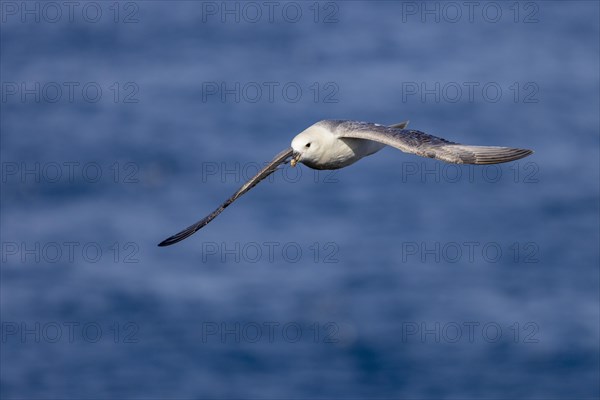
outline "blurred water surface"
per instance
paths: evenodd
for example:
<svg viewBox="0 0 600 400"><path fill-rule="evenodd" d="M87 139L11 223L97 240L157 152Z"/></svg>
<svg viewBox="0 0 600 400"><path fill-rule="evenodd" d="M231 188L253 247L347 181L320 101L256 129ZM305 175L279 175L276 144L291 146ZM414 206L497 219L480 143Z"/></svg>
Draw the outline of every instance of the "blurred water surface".
<svg viewBox="0 0 600 400"><path fill-rule="evenodd" d="M480 3L470 21L465 7L459 19L441 2L277 2L271 20L267 6L255 2L260 18L243 3L139 1L126 3L79 3L70 21L65 7L55 23L53 10L38 2L3 2L1 31L2 143L1 397L6 398L351 398L597 398L599 394L599 151L599 11L597 2ZM496 168L451 167L389 149L335 173L286 168L254 189L201 232L174 247L158 248L155 244L212 210L304 128L325 118L354 119L390 124L410 118L412 127L459 142L532 148L533 157ZM41 12L39 23L22 5Z"/></svg>

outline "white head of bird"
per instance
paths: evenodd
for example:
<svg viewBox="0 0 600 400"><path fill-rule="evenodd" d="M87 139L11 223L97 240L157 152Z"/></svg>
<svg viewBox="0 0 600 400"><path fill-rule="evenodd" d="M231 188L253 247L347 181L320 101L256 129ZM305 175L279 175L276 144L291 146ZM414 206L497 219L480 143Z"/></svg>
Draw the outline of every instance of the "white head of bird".
<svg viewBox="0 0 600 400"><path fill-rule="evenodd" d="M300 162L313 169L337 169L350 164L355 161L356 155L352 141L341 140L333 131L328 121L320 121L306 129L295 137L292 141L291 146L294 152L291 164L293 166Z"/></svg>
<svg viewBox="0 0 600 400"><path fill-rule="evenodd" d="M340 138L336 131L336 127L339 123L336 124L331 121L325 120L317 123L309 127L295 137L292 141L291 146L293 150L293 156L290 164L294 167L299 161L312 169L338 169L350 165L365 156L373 153L385 146L383 144L365 140L346 138Z"/></svg>

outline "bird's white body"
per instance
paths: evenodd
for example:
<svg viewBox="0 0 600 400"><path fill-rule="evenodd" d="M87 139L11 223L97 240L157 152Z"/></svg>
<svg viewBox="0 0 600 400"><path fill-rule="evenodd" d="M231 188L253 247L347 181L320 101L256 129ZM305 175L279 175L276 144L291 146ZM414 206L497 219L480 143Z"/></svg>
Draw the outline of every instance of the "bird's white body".
<svg viewBox="0 0 600 400"><path fill-rule="evenodd" d="M292 140L291 147L297 155L296 162L301 162L307 166L314 169L325 170L338 169L351 165L362 158L375 153L387 145L377 142L363 139L343 138L336 131L336 127L326 121L321 121L309 127L299 134Z"/></svg>

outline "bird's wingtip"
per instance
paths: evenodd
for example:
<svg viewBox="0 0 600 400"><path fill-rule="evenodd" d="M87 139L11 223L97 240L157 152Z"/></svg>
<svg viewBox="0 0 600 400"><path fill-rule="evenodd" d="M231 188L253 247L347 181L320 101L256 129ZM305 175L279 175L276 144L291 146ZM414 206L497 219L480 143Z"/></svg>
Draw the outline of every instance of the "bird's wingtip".
<svg viewBox="0 0 600 400"><path fill-rule="evenodd" d="M161 242L156 246L160 247L164 247L168 246L173 243L169 243L169 242L170 237L169 239L166 239Z"/></svg>
<svg viewBox="0 0 600 400"><path fill-rule="evenodd" d="M181 234L185 232L181 232L177 234L169 237L158 244L158 247L164 247L172 245L180 241L189 236L189 234L184 236Z"/></svg>

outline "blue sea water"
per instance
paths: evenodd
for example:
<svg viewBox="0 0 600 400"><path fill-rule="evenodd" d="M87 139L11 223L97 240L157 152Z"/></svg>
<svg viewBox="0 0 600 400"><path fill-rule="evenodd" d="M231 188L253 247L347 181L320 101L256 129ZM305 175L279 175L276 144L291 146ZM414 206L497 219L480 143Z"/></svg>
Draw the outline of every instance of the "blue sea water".
<svg viewBox="0 0 600 400"><path fill-rule="evenodd" d="M1 393L2 399L93 398L490 398L546 399L599 397L599 174L599 5L593 1L478 2L471 8L461 2L217 2L163 1L47 3L2 1L0 7L1 154L2 158ZM410 127L462 143L532 148L534 156L498 167L456 167L386 149L343 170L332 172L285 168L244 196L202 231L178 245L160 249L155 244L207 214L311 123L332 117L390 124L410 119Z"/></svg>

